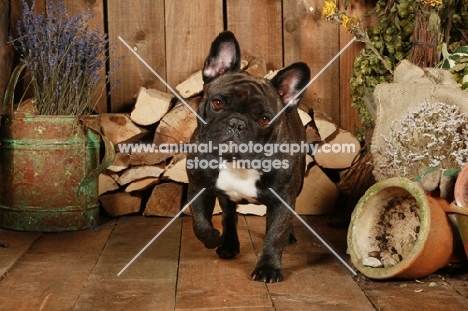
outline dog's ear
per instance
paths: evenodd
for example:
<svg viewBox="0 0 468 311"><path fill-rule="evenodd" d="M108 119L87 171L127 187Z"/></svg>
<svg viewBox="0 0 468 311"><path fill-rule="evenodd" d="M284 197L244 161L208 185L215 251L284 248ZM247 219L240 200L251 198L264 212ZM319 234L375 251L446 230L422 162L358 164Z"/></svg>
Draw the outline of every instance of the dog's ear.
<svg viewBox="0 0 468 311"><path fill-rule="evenodd" d="M239 45L233 33L229 31L225 31L220 33L212 43L209 54L205 61L203 71L203 80L205 85L218 76L228 72L236 72L240 71L240 50Z"/></svg>
<svg viewBox="0 0 468 311"><path fill-rule="evenodd" d="M292 109L296 107L303 96L304 92L297 96L298 93L302 91L305 86L306 86L310 79L310 70L306 63L299 62L291 65L279 71L276 75L271 81L274 86L277 90L278 94L284 105L288 105L287 112L291 111Z"/></svg>

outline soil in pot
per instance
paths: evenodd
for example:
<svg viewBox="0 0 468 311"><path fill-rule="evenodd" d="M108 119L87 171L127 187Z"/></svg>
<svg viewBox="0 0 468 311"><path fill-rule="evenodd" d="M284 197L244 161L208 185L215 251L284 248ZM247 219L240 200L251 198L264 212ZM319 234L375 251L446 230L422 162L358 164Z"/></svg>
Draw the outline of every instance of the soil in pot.
<svg viewBox="0 0 468 311"><path fill-rule="evenodd" d="M403 259L407 257L417 240L420 228L420 220L419 209L416 201L414 197L410 196L408 192L401 188L388 188L382 196L373 198L368 202L376 207L368 210L360 217L367 219L366 222L370 227L364 226L356 229L358 251L362 256L363 265L371 267L390 267L395 265Z"/></svg>
<svg viewBox="0 0 468 311"><path fill-rule="evenodd" d="M448 263L453 251L453 233L446 214L433 198L427 197L422 189L415 183L405 178L396 177L382 181L372 186L360 200L353 213L348 233L348 247L352 262L357 269L368 277L376 279L401 278L415 278L427 276Z"/></svg>

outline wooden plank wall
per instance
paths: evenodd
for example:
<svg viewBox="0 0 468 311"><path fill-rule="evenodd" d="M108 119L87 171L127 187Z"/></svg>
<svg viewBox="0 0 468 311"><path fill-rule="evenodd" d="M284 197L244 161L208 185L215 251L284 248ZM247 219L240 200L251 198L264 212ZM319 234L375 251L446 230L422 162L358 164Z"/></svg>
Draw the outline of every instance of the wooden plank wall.
<svg viewBox="0 0 468 311"><path fill-rule="evenodd" d="M126 56L112 77L111 85L120 80L119 86L112 90L109 98L100 102L98 108L99 112L125 112L131 110L135 95L140 86L166 90L165 86L122 43L119 36L133 48L170 86L174 87L188 76L201 68L211 42L218 33L224 29L233 30L241 45L241 49L266 61L268 69L277 69L296 61L306 61L311 68L313 78L352 37L339 26L323 19L320 14L325 0L80 0L63 0L70 14L82 13L88 5L94 14L93 27L98 26L109 34L110 46L117 48L109 57L109 68L113 68L119 56ZM352 61L363 45L359 43L354 43L347 51L315 80L306 93L302 105L303 109L313 108L327 114L345 129L353 131L358 122L356 111L350 107L350 100L348 80L352 72ZM374 0L352 1L349 12L362 17L373 7ZM11 0L10 13L12 26L19 17L21 9L20 0ZM36 11L41 11L48 0L27 0L36 4ZM342 6L345 0L338 0ZM10 69L6 72L2 70L4 76Z"/></svg>
<svg viewBox="0 0 468 311"><path fill-rule="evenodd" d="M9 27L10 18L9 17L9 4L7 0L0 0L0 95L2 99L8 81L9 75L7 74L11 71L13 64L13 54L11 48L8 47L9 33L8 31ZM0 110L0 120L1 118L1 108Z"/></svg>

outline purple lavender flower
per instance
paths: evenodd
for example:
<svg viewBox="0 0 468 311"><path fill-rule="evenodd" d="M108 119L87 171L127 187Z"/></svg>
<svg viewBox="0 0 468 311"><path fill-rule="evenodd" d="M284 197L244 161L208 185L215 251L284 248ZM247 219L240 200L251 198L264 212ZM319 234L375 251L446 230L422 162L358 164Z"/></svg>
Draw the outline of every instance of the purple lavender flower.
<svg viewBox="0 0 468 311"><path fill-rule="evenodd" d="M31 73L33 88L39 114L70 115L75 115L90 111L93 105L92 100L97 100L99 93L103 90L98 90L99 83L102 79L101 74L105 69L107 58L106 53L111 52L108 47L108 38L106 34L101 34L99 28L90 32L88 23L93 16L91 11L88 7L85 13L69 17L65 5L60 0L56 4L50 0L47 5L47 15L42 14L34 15L34 5L29 7L26 1L22 0L23 8L22 20L18 21L18 29L19 37L16 41L15 48L21 53L21 61L26 64ZM105 77L105 82L108 83L111 70Z"/></svg>

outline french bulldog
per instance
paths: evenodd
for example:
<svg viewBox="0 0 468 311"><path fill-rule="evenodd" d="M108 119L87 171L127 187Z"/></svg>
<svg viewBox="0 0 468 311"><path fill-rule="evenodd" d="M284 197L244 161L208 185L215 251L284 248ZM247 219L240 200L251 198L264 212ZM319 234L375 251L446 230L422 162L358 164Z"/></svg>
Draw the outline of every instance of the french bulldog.
<svg viewBox="0 0 468 311"><path fill-rule="evenodd" d="M270 188L290 206L294 209L296 198L301 191L305 170L305 152L260 152L246 147L282 144L300 144L306 140L305 131L296 108L302 96L300 92L310 80L310 69L305 63L295 63L281 70L270 80L251 76L240 70L241 57L239 45L232 32L224 31L218 35L212 44L202 72L204 84L203 96L199 104L198 114L206 123L199 120L198 125L191 138L191 144L198 145L204 144L213 146L212 152L193 150L187 154L188 193L189 199L199 195L190 205L194 234L208 248L215 248L219 258L234 258L241 251L237 231L238 218L235 205L249 202L266 205L266 234L264 240L263 251L251 276L254 280L266 282L279 282L283 280L281 261L283 250L287 245L296 242L292 224L293 215L270 189ZM222 211L222 234L213 227L211 219L217 197ZM220 154L221 146L227 147ZM280 114L284 107L288 107Z"/></svg>

